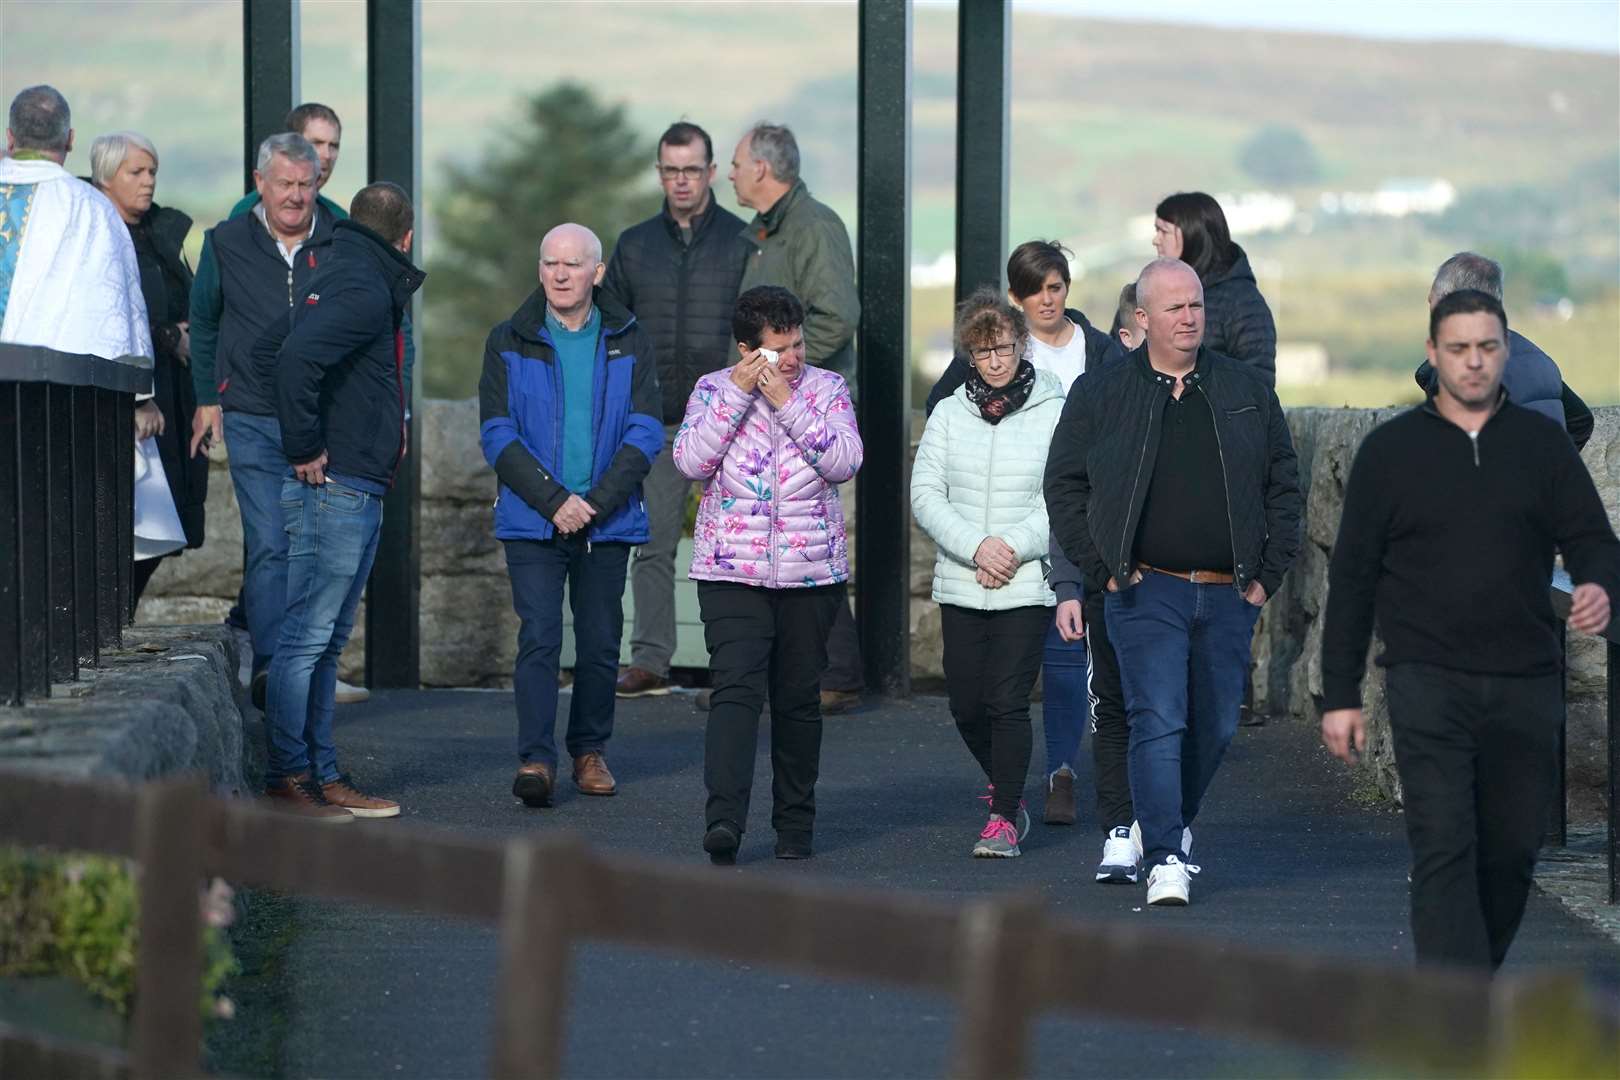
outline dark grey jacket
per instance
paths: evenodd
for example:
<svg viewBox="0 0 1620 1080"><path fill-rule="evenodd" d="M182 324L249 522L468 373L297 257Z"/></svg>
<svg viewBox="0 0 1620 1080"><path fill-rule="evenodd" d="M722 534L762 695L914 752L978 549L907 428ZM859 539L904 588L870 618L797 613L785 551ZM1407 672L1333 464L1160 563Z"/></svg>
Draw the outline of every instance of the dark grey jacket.
<svg viewBox="0 0 1620 1080"><path fill-rule="evenodd" d="M746 260L752 249L741 237L742 220L710 199L710 207L692 222L692 239L688 245L666 205L659 214L622 232L608 264L601 289L625 307L653 340L662 395L662 421L667 425L681 423L689 397L699 377L736 362L731 323Z"/></svg>
<svg viewBox="0 0 1620 1080"><path fill-rule="evenodd" d="M1239 246L1232 245L1237 257L1225 270L1213 272L1204 283L1206 328L1204 342L1206 348L1250 365L1260 373L1268 386L1275 386L1276 328L1272 313L1259 290L1247 256Z"/></svg>
<svg viewBox="0 0 1620 1080"><path fill-rule="evenodd" d="M1045 493L1052 531L1065 555L1082 570L1088 589L1105 590L1110 576L1124 583L1136 568L1135 537L1156 458L1165 403L1174 381L1151 368L1145 344L1119 361L1079 377L1071 389L1049 451L1045 477ZM1186 392L1202 391L1208 397L1221 456L1231 527L1235 587L1240 592L1257 579L1271 597L1297 555L1301 540L1302 499L1290 433L1278 398L1253 368L1205 348L1201 349Z"/></svg>

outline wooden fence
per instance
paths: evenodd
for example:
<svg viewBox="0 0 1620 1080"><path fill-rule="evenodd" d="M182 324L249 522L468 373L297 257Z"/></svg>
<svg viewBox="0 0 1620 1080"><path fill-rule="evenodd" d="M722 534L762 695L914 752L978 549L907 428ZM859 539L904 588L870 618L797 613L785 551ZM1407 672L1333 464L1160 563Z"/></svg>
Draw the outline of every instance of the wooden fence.
<svg viewBox="0 0 1620 1080"><path fill-rule="evenodd" d="M1620 1021L1572 973L1498 979L1245 948L1146 928L1095 925L1050 917L1037 897L1021 894L963 904L839 884L784 883L593 852L568 833L542 834L499 843L414 827L336 829L208 795L199 779L167 780L136 787L0 771L0 842L128 856L140 864L139 962L129 1050L69 1045L0 1027L0 1076L173 1078L200 1074L201 884L209 875L248 885L497 923L502 937L491 1073L496 1077L557 1076L564 1047L572 943L598 940L952 994L960 1010L950 1072L965 1078L1025 1076L1031 1024L1043 1013L1060 1012L1141 1024L1164 1021L1211 1035L1276 1041L1415 1073L1501 1074L1536 1070L1534 1062L1554 1050L1566 1072L1572 1046L1599 1076L1620 1056Z"/></svg>

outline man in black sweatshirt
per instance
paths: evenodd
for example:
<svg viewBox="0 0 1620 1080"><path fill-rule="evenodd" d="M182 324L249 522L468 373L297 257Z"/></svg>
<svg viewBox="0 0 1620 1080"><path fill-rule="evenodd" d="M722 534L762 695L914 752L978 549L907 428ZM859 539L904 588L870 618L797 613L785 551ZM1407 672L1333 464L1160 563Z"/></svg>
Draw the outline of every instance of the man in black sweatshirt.
<svg viewBox="0 0 1620 1080"><path fill-rule="evenodd" d="M1548 597L1555 550L1561 551L1575 586L1569 625L1579 632L1599 634L1607 626L1620 563L1620 548L1592 480L1563 431L1508 399L1499 382L1509 354L1507 319L1500 302L1482 291L1462 289L1432 307L1427 355L1438 377L1428 402L1379 427L1365 439L1352 468L1331 565L1323 649L1323 741L1337 757L1352 763L1366 742L1359 690L1375 616L1385 645L1386 691L1412 857L1412 922L1418 961L1494 969L1502 963L1522 916L1555 783L1557 730L1563 706L1561 634Z"/></svg>

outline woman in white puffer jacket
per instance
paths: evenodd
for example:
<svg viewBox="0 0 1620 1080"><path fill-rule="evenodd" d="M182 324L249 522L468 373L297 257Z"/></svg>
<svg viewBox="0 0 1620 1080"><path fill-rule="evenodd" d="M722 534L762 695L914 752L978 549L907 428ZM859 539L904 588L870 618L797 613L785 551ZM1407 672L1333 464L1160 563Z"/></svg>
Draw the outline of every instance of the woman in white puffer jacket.
<svg viewBox="0 0 1620 1080"><path fill-rule="evenodd" d="M955 343L974 365L965 383L935 409L924 430L913 469L911 496L916 520L937 546L932 596L941 606L945 674L950 707L960 734L990 781L990 816L972 852L977 857L1015 857L1029 822L1021 797L1033 746L1029 705L1056 599L1045 578L1049 528L1042 486L1047 451L1063 405L1064 389L1056 375L1035 368L1027 357L1028 334L1024 314L990 288L980 289L958 307Z"/></svg>

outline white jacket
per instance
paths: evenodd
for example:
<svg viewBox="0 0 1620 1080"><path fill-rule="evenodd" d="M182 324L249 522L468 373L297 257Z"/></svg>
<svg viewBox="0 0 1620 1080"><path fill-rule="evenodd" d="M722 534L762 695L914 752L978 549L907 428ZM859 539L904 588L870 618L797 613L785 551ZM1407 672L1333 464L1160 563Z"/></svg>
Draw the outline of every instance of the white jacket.
<svg viewBox="0 0 1620 1080"><path fill-rule="evenodd" d="M962 387L935 409L925 428L912 470L911 503L918 524L935 542L937 549L932 594L934 601L975 610L1002 610L1026 606L1053 606L1057 601L1046 580L1049 524L1042 486L1048 449L1064 403L1064 388L1053 373L1037 368L1035 385L1024 406L994 426L983 419ZM983 539L996 535L1012 547L1022 562L1012 581L996 590L978 585L973 557Z"/></svg>

